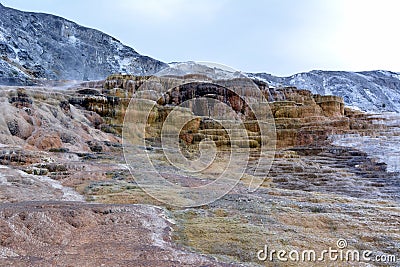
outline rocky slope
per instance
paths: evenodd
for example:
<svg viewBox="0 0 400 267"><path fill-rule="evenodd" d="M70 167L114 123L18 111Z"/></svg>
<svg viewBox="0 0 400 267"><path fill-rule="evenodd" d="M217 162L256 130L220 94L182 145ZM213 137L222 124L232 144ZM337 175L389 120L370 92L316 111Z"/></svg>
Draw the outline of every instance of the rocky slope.
<svg viewBox="0 0 400 267"><path fill-rule="evenodd" d="M309 72L296 74L289 77L277 77L266 73L248 74L251 76L267 82L269 85L277 87L288 86L294 86L303 89L307 89L316 94L327 95L335 95L343 97L345 105L357 107L365 111L380 112L390 111L400 113L400 74L395 72L383 71L352 72L338 71L322 71L316 70Z"/></svg>
<svg viewBox="0 0 400 267"><path fill-rule="evenodd" d="M183 77L171 76L154 78L146 76L113 75L104 81L87 82L68 89L37 87L1 87L0 152L0 265L32 266L107 265L164 266L314 266L309 262L261 262L255 254L267 244L271 249L299 250L336 248L336 240L345 237L351 249L372 250L374 254L397 255L399 244L399 195L398 172L375 153L381 148L372 144L384 142L383 138L374 138L391 134L393 145L397 142L399 134L398 119L364 114L344 107L342 97L316 95L293 87L271 88L265 83L258 81L257 86L269 103L276 127L277 148L272 165L258 163L269 155L259 153L261 135L251 113L242 102L224 88L229 86L243 89L242 93L250 99L256 97L244 79L214 80L207 76L190 74ZM155 107L150 114L147 127L147 147L140 150L142 160L149 157L169 181L189 187L209 183L215 174L205 178L192 175L182 175L164 158L159 139L160 129L171 111L190 97L202 95L221 100L238 112L226 126L236 126L232 122L238 118L245 120L247 139L228 139L233 128L224 128L204 117L199 115L179 130L182 151L195 152L202 139L213 140L222 154L230 147L250 147L251 157L243 156L243 162L249 161L242 178L236 186L222 198L210 204L192 208L183 208L167 206L145 193L132 176L125 161L121 136L122 126L130 97L145 99ZM179 122L193 112L204 113L205 106L189 106L178 108L173 121ZM145 173L149 170L139 160L131 163L136 171ZM260 188L254 192L249 192L249 184L255 179L261 180ZM399 154L393 146L390 155L393 162L398 162ZM163 98L158 97L164 86L174 87ZM364 138L373 149L357 148ZM378 263L357 262L357 266L379 266ZM223 110L217 105L212 108L211 114L216 115ZM341 262L341 266L354 266L354 262ZM173 192L165 191L171 196L179 198Z"/></svg>
<svg viewBox="0 0 400 267"><path fill-rule="evenodd" d="M25 12L5 7L0 4L0 84L32 84L36 78L54 80L92 80L103 79L113 73L152 74L164 68L166 64L146 56L141 55L131 48L124 45L116 39L97 30L84 27L60 17L48 14Z"/></svg>
<svg viewBox="0 0 400 267"><path fill-rule="evenodd" d="M0 251L0 266L7 266L226 266L209 257L186 251L173 244L171 237L172 223L168 220L164 209L143 205L98 205L78 203L58 202L31 202L22 204L0 205L0 229L2 229Z"/></svg>

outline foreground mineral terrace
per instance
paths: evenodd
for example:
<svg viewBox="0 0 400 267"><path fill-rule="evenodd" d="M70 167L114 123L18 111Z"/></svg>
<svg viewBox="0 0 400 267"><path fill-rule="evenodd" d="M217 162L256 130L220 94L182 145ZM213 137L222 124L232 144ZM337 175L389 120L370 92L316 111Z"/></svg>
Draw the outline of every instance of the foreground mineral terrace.
<svg viewBox="0 0 400 267"><path fill-rule="evenodd" d="M263 137L253 113L234 95L224 88L240 88L243 95L255 100L246 78L215 81L203 76L153 78L149 77L114 75L103 81L88 82L70 87L0 87L0 228L0 266L392 266L398 266L400 262L384 264L373 262L301 262L259 261L256 253L266 245L275 250L322 250L336 247L337 239L347 239L348 249L371 250L376 255L394 255L400 260L399 154L398 143L400 136L399 118L395 116L366 114L345 108L340 97L315 95L292 87L275 89L262 82L254 81L268 103L270 118L265 118L266 122L273 123L276 149L272 165L258 166ZM208 181L180 175L162 157L160 127L174 107L183 103L189 95L208 96L228 104L238 114L227 124L233 127L224 129L206 117L211 114L205 105L185 106L178 110L176 121L196 113L196 118L179 131L181 148L189 154L196 150L202 139L213 140L219 150L225 151L231 146L250 149L251 156L244 175L234 189L215 202L197 207L183 208L163 204L143 192L129 172L129 167L142 171L140 162L127 165L124 157L122 136L124 119L131 97L146 99L154 105L146 129L146 144L141 153L157 160L163 173L174 183L186 186L198 185ZM238 118L244 121L246 137L230 139L229 135ZM257 191L249 190L249 184L255 177L263 181ZM210 112L215 116L221 115L222 108L216 104ZM167 86L172 89L159 99L160 86Z"/></svg>

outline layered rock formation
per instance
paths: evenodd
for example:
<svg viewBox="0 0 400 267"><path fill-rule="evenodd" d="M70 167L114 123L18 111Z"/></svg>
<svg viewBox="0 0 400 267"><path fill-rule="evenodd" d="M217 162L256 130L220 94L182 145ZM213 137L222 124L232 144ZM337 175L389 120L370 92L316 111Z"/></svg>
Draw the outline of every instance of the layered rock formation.
<svg viewBox="0 0 400 267"><path fill-rule="evenodd" d="M255 142L250 142L252 147L260 146L257 124L251 110L243 97L257 101L252 94L253 88L249 84L249 80L237 78L230 80L213 80L209 79L203 82L198 82L200 77L187 76L162 79L156 82L161 82L160 87L164 83L164 88L173 88L161 95L162 88L158 88L158 93L147 86L154 86L145 82L150 77L118 76L110 76L105 83L103 92L122 99L104 102L100 100L95 104L85 104L92 110L109 110L110 103L117 103L118 107L111 110L118 110L126 108L128 104L127 99L139 91L146 91L146 95L139 96L157 101L158 114L163 114L161 118L154 120L160 122L164 121L169 111L164 109L166 105L180 105L189 99L206 95L226 104L244 118L249 137ZM290 87L275 89L270 89L267 84L257 81L258 88L264 95L265 99L269 101L270 111L264 116L273 116L276 128L278 148L298 145L321 144L330 134L346 132L356 128L355 123L345 112L343 99L336 96L328 96L314 95L309 91ZM216 131L212 134L212 127L218 127L214 124L208 129L209 124L203 119L198 129L191 129L191 143L195 140L201 140L206 137L216 141L221 140L216 144L229 144L224 139L224 133ZM205 116L218 116L223 110L213 106L213 114L209 114L209 107L191 106L191 112ZM229 88L233 86L240 88L242 98L234 94ZM121 111L113 116L115 124L121 125ZM187 132L181 134L188 136Z"/></svg>
<svg viewBox="0 0 400 267"><path fill-rule="evenodd" d="M244 79L216 80L199 75L157 77L120 75L114 75L103 81L88 82L67 90L38 87L1 87L0 154L0 167L0 223L2 230L0 236L0 265L93 265L110 264L152 266L234 266L242 264L253 266L281 263L258 261L256 253L267 244L271 249L300 250L336 248L336 242L340 237L348 240L348 249L371 250L376 254L396 255L399 241L398 216L398 172L392 171L382 159L376 159L371 150L359 151L356 146L343 147L338 145L357 144L352 138L367 138L371 142L391 133L394 145L399 135L398 124L386 117L363 113L344 107L342 98L318 95L291 87L270 89L266 83L257 81L256 86L268 101L277 136L275 159L272 166L258 164L268 155L259 153L261 142L260 125L249 108L257 96ZM180 175L162 155L160 129L174 109L173 125L182 119L193 118L178 131L184 153L195 158L201 140L213 140L221 152L230 147L250 147L249 162L242 178L234 189L213 203L195 208L159 207L164 204L144 193L131 175L124 159L121 135L124 119L131 97L144 100L152 107L147 117L146 146L141 146L141 156L155 159L166 179L172 183L190 187L208 184L213 178L200 179L195 175ZM223 112L222 105L204 106L202 101L198 106L183 104L193 96L206 96L211 99L220 100L233 110L228 117L229 123L222 125L211 119ZM241 119L245 127L244 139L228 139ZM236 87L242 89L241 94L248 96L247 103L227 89ZM255 178L262 181L257 191L251 193L248 186ZM131 164L139 171L148 172L138 160ZM361 266L372 266L375 262L356 262ZM297 262L292 265L309 266L309 262ZM394 160L399 157L394 150L390 152ZM345 266L352 266L355 262L340 262ZM76 203L58 202L68 200ZM96 202L96 205L81 202Z"/></svg>

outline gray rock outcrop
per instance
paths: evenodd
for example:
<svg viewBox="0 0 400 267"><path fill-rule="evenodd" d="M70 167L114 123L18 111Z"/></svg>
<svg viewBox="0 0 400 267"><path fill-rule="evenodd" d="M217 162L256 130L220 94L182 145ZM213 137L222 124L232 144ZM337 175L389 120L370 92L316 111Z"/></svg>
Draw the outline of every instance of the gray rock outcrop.
<svg viewBox="0 0 400 267"><path fill-rule="evenodd" d="M63 18L48 14L25 12L5 7L0 4L0 84L9 85L19 84L30 85L34 83L35 79L62 80L94 80L103 79L113 73L128 73L142 75L152 74L164 68L166 64L152 58L144 56L112 37L97 30L84 27Z"/></svg>

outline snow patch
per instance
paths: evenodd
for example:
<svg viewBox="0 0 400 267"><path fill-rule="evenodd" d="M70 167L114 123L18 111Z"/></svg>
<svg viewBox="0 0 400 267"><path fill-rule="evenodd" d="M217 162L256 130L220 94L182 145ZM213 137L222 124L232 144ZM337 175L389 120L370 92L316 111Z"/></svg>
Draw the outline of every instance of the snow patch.
<svg viewBox="0 0 400 267"><path fill-rule="evenodd" d="M371 89L365 88L364 91L370 98L375 99L376 99L376 96L369 90Z"/></svg>
<svg viewBox="0 0 400 267"><path fill-rule="evenodd" d="M0 41L6 42L6 40L2 32L0 30Z"/></svg>
<svg viewBox="0 0 400 267"><path fill-rule="evenodd" d="M114 55L114 59L118 61L120 60L120 56L118 55Z"/></svg>
<svg viewBox="0 0 400 267"><path fill-rule="evenodd" d="M13 50L16 55L16 60L14 60L18 63L20 63L20 60L18 56L18 52L20 52L20 49L16 48L12 46L10 46Z"/></svg>
<svg viewBox="0 0 400 267"><path fill-rule="evenodd" d="M217 64L205 62L197 62L190 61L186 62L172 62L168 64L169 68L164 69L159 72L158 75L176 75L197 74L204 75L212 79L226 79L241 78L245 77L245 74L228 68L225 66ZM258 75L256 78L259 79Z"/></svg>
<svg viewBox="0 0 400 267"><path fill-rule="evenodd" d="M78 40L75 36L69 36L68 41L70 42L68 43L75 44L79 41Z"/></svg>
<svg viewBox="0 0 400 267"><path fill-rule="evenodd" d="M396 78L400 80L400 74L398 73L394 74L391 75L393 76L391 77Z"/></svg>
<svg viewBox="0 0 400 267"><path fill-rule="evenodd" d="M118 59L117 60L119 64L119 72L122 73L127 73L127 67L128 69L134 60L134 58L130 57L122 58L122 59L118 56L117 55Z"/></svg>
<svg viewBox="0 0 400 267"><path fill-rule="evenodd" d="M124 45L120 42L115 40L111 40L111 42L114 46L115 45L117 51L120 51L124 49Z"/></svg>
<svg viewBox="0 0 400 267"><path fill-rule="evenodd" d="M359 111L364 111L362 109L357 106L346 105L346 107L347 107L354 110Z"/></svg>

